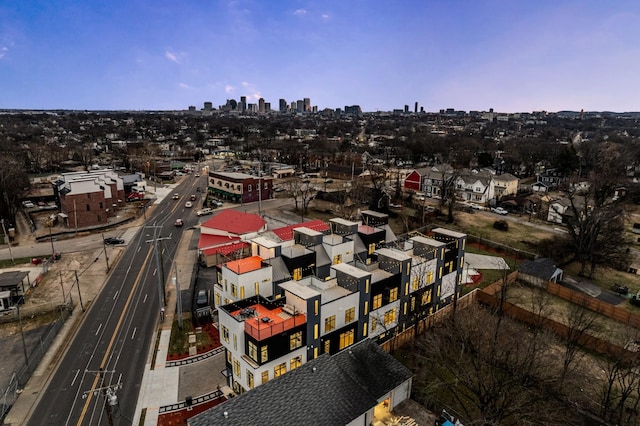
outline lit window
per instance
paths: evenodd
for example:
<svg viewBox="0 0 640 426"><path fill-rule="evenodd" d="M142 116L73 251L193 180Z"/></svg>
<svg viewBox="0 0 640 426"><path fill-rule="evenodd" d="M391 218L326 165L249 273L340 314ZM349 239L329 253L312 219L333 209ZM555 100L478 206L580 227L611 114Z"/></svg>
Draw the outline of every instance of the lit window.
<svg viewBox="0 0 640 426"><path fill-rule="evenodd" d="M428 271L426 275L426 284L431 284L433 282L434 278L434 272L432 271Z"/></svg>
<svg viewBox="0 0 640 426"><path fill-rule="evenodd" d="M333 262L334 265L339 264L342 262L342 256L339 254L335 256L334 255Z"/></svg>
<svg viewBox="0 0 640 426"><path fill-rule="evenodd" d="M385 312L384 317L384 324L387 325L388 325L394 322L396 318L396 310L395 308Z"/></svg>
<svg viewBox="0 0 640 426"><path fill-rule="evenodd" d="M222 328L222 336L224 340L228 343L229 343L229 331L227 327L223 325Z"/></svg>
<svg viewBox="0 0 640 426"><path fill-rule="evenodd" d="M241 286L240 289L240 299L244 299L245 297L245 293L244 286Z"/></svg>
<svg viewBox="0 0 640 426"><path fill-rule="evenodd" d="M378 321L376 317L372 317L371 320L371 330L372 332L376 330L377 328L377 323Z"/></svg>
<svg viewBox="0 0 640 426"><path fill-rule="evenodd" d="M302 269L300 268L295 268L293 272L293 280L297 281L298 279L299 281L302 277Z"/></svg>
<svg viewBox="0 0 640 426"><path fill-rule="evenodd" d="M389 297L389 301L392 302L398 299L398 289L396 288L394 288L390 290Z"/></svg>
<svg viewBox="0 0 640 426"><path fill-rule="evenodd" d="M278 377L283 374L286 373L286 363L282 363L274 367L274 378Z"/></svg>
<svg viewBox="0 0 640 426"><path fill-rule="evenodd" d="M248 354L250 358L257 362L258 361L257 348L257 347L253 342L249 341L248 344Z"/></svg>
<svg viewBox="0 0 640 426"><path fill-rule="evenodd" d="M300 355L295 357L290 360L290 371L295 369L296 368L301 366L302 362L302 358Z"/></svg>
<svg viewBox="0 0 640 426"><path fill-rule="evenodd" d="M264 363L268 361L268 346L266 345L262 347L261 348L261 362Z"/></svg>
<svg viewBox="0 0 640 426"><path fill-rule="evenodd" d="M237 297L237 286L235 284L231 284L231 294L233 297Z"/></svg>
<svg viewBox="0 0 640 426"><path fill-rule="evenodd" d="M423 306L431 302L431 290L427 290L429 291L426 291L422 294L421 303Z"/></svg>
<svg viewBox="0 0 640 426"><path fill-rule="evenodd" d="M233 335L233 342L234 350L237 350L237 337L234 333Z"/></svg>
<svg viewBox="0 0 640 426"><path fill-rule="evenodd" d="M290 350L292 350L298 348L302 346L302 331L298 331L300 332L293 333L290 337Z"/></svg>
<svg viewBox="0 0 640 426"><path fill-rule="evenodd" d="M330 354L330 340L326 340L324 343L324 353Z"/></svg>
<svg viewBox="0 0 640 426"><path fill-rule="evenodd" d="M246 370L247 386L250 388L248 389L253 389L254 387L254 378L253 373L249 370L248 369Z"/></svg>
<svg viewBox="0 0 640 426"><path fill-rule="evenodd" d="M234 359L233 362L234 374L239 378L241 378L241 375L240 364L238 360Z"/></svg>
<svg viewBox="0 0 640 426"><path fill-rule="evenodd" d="M369 244L368 250L368 254L370 255L374 253L375 249L376 248L375 243L370 243L372 244Z"/></svg>
<svg viewBox="0 0 640 426"><path fill-rule="evenodd" d="M418 276L414 276L412 280L412 284L411 286L412 290L417 290L419 287L419 278Z"/></svg>
<svg viewBox="0 0 640 426"><path fill-rule="evenodd" d="M414 311L415 309L416 301L416 297L411 297L411 311Z"/></svg>
<svg viewBox="0 0 640 426"><path fill-rule="evenodd" d="M267 370L265 371L263 371L261 375L262 384L264 384L268 382L269 378L269 371Z"/></svg>
<svg viewBox="0 0 640 426"><path fill-rule="evenodd" d="M382 304L382 294L378 294L374 296L373 301L372 309L375 309L373 310L380 308Z"/></svg>
<svg viewBox="0 0 640 426"><path fill-rule="evenodd" d="M364 313L362 314L367 315L368 313L368 301L365 301L364 309Z"/></svg>
<svg viewBox="0 0 640 426"><path fill-rule="evenodd" d="M335 315L333 315L325 319L325 333L327 333L335 329Z"/></svg>
<svg viewBox="0 0 640 426"><path fill-rule="evenodd" d="M340 335L339 349L341 350L353 344L354 342L354 332L352 329L341 334Z"/></svg>
<svg viewBox="0 0 640 426"><path fill-rule="evenodd" d="M349 323L353 321L355 317L355 307L351 307L345 311L345 323Z"/></svg>

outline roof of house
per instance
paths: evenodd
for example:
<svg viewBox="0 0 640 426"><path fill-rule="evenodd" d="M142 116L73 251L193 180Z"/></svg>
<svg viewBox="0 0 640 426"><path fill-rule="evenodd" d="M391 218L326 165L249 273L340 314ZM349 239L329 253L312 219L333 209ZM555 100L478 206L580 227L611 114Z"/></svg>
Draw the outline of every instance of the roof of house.
<svg viewBox="0 0 640 426"><path fill-rule="evenodd" d="M347 424L377 405L378 399L412 377L412 373L390 355L385 352L373 341L367 339L333 356L323 354L298 368L189 419L187 424L191 426L211 425L240 425L259 424L264 426L288 424L313 424L330 425ZM376 373L371 375L373 365Z"/></svg>
<svg viewBox="0 0 640 426"><path fill-rule="evenodd" d="M235 243L227 244L219 246L207 248L208 249L203 250L203 254L207 256L215 254L227 255L231 253L251 246L248 242L237 242Z"/></svg>
<svg viewBox="0 0 640 426"><path fill-rule="evenodd" d="M224 266L238 274L241 274L261 269L262 265L262 258L258 256L252 256L244 258L224 263Z"/></svg>
<svg viewBox="0 0 640 426"><path fill-rule="evenodd" d="M266 222L259 215L241 212L235 210L227 209L221 211L210 219L201 225L202 228L209 228L226 231L232 234L241 235L259 231L261 229L265 226Z"/></svg>
<svg viewBox="0 0 640 426"><path fill-rule="evenodd" d="M532 261L530 260L526 260L522 262L518 270L521 273L532 276L547 280L551 279L555 275L559 268L556 267L552 259L546 258L539 258Z"/></svg>
<svg viewBox="0 0 640 426"><path fill-rule="evenodd" d="M306 222L286 226L281 228L273 229L272 232L282 241L288 241L293 240L294 233L294 229L303 227L320 232L324 232L330 229L328 224L321 220L317 219Z"/></svg>
<svg viewBox="0 0 640 426"><path fill-rule="evenodd" d="M240 238L236 236L227 236L204 234L200 234L198 245L198 249L206 249L228 244L228 243L233 242L240 240Z"/></svg>

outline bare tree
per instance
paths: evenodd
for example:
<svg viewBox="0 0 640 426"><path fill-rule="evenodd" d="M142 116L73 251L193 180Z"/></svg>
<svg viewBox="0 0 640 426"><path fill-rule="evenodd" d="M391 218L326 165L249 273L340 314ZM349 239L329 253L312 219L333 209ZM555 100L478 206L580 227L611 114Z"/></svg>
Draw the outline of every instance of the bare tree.
<svg viewBox="0 0 640 426"><path fill-rule="evenodd" d="M591 332L595 331L599 328L598 317L596 313L576 304L571 304L566 320L568 329L565 343L562 368L559 383L560 390L562 390L566 377L572 367L584 354L581 349L588 341L591 337Z"/></svg>

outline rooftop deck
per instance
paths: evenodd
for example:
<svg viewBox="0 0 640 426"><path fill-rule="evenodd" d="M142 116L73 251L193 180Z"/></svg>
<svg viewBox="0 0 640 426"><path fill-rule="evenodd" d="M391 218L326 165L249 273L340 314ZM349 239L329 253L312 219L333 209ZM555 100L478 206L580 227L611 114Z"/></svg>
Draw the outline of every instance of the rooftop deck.
<svg viewBox="0 0 640 426"><path fill-rule="evenodd" d="M293 315L284 311L282 307L271 310L259 304L255 304L247 308L231 312L232 317L245 316L245 332L257 340L263 340L291 329L306 323L306 316L302 313L296 313Z"/></svg>

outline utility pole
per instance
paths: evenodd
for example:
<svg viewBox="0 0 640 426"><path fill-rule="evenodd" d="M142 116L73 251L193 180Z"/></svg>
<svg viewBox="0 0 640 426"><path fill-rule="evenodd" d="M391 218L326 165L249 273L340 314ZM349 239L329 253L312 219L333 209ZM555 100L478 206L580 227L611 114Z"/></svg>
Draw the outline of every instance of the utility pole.
<svg viewBox="0 0 640 426"><path fill-rule="evenodd" d="M5 227L5 223L4 219L0 219L1 223L2 223L2 227L4 235L4 238L8 245L9 251L11 258L12 262L15 260L12 252L11 243L9 238Z"/></svg>
<svg viewBox="0 0 640 426"><path fill-rule="evenodd" d="M81 296L81 293L79 285L79 280L77 272L77 270L74 270L75 278L78 292L79 300L82 311L83 313L85 310L83 303Z"/></svg>
<svg viewBox="0 0 640 426"><path fill-rule="evenodd" d="M110 269L108 256L107 254L106 245L104 237L104 233L102 233L103 247L106 263L107 271L106 271L108 274Z"/></svg>
<svg viewBox="0 0 640 426"><path fill-rule="evenodd" d="M118 379L118 382L113 385L105 385L105 375L110 374L114 375L115 371L106 371L101 367L98 372L94 371L85 370L86 373L93 373L98 374L100 381L100 387L90 391L85 391L81 398L86 399L89 394L96 396L99 394L105 395L104 408L109 426L114 426L113 409L118 403L118 399L116 393L117 390L122 388L121 375Z"/></svg>
<svg viewBox="0 0 640 426"><path fill-rule="evenodd" d="M157 236L158 230L162 228L161 226L152 225L147 227L153 228L153 237L151 240L147 240L148 243L153 242L154 244L154 248L156 261L156 265L158 281L158 293L160 305L162 309L166 304L166 298L164 284L164 271L162 265L160 252L158 242L165 239L170 239L168 238L161 238Z"/></svg>
<svg viewBox="0 0 640 426"><path fill-rule="evenodd" d="M73 200L74 206L74 213L75 231L75 232L76 237L78 233L77 216L77 212L76 201L75 199Z"/></svg>
<svg viewBox="0 0 640 426"><path fill-rule="evenodd" d="M51 246L52 252L52 260L55 260L55 250L53 242L52 233L51 229L53 225L53 223L51 223L51 224L49 227L49 234Z"/></svg>
<svg viewBox="0 0 640 426"><path fill-rule="evenodd" d="M176 287L177 307L178 325L181 330L182 328L182 307L180 289L179 290L178 273L177 264L174 260L174 273L175 271L174 283Z"/></svg>
<svg viewBox="0 0 640 426"><path fill-rule="evenodd" d="M28 355L27 350L24 334L23 327L20 310L20 300L16 304L17 313L19 321L19 327L21 336L23 351L25 359L26 366L29 367ZM20 299L23 301L24 301L24 296Z"/></svg>

